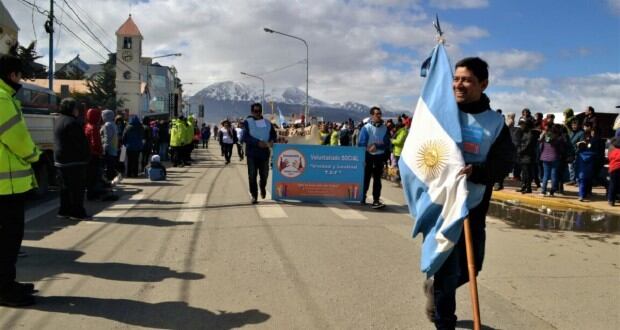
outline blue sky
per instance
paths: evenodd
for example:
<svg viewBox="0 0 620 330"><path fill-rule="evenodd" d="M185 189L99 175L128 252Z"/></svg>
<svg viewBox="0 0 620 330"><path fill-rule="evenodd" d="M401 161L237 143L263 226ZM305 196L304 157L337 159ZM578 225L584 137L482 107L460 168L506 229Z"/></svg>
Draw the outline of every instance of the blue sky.
<svg viewBox="0 0 620 330"><path fill-rule="evenodd" d="M525 106L540 112L561 111L569 106L579 111L589 105L604 111L618 111L614 106L620 103L620 0L538 0L294 0L156 0L146 1L124 0L68 0L79 7L88 9L87 22L103 27L95 29L108 48L116 49L114 33L131 12L144 37L144 57L182 51L183 56L159 59L162 65L175 65L186 86L186 93L192 94L213 83L230 80L258 86L254 80L241 77L240 71L264 75L267 89L294 86L305 90L305 48L299 41L263 32L264 26L305 38L310 46L310 95L328 102L352 101L409 111L415 106L423 81L419 74L420 63L427 57L436 41L432 22L437 12L444 29L448 54L453 62L465 56L480 56L489 63L491 74L488 93L494 107L517 113ZM68 26L95 48L95 52L84 47L63 29L57 28L61 37L55 61L64 62L78 55L92 63L100 62L107 52L57 9L58 16ZM43 26L45 18L31 11L20 0L2 0L20 26L20 42L26 44L35 38L32 25L36 27L40 50L45 53L47 41ZM37 1L38 5L47 9L48 1ZM40 61L47 64L47 55Z"/></svg>
<svg viewBox="0 0 620 330"><path fill-rule="evenodd" d="M548 77L564 77L576 75L586 75L609 71L620 71L620 17L612 12L609 3L602 1L573 0L563 1L539 0L540 1L522 0L518 1L492 1L487 8L464 10L436 10L441 18L450 21L457 21L461 24L477 25L489 31L489 36L473 44L467 44L462 47L467 53L514 48L543 53L545 59L544 63L529 75L542 75Z"/></svg>

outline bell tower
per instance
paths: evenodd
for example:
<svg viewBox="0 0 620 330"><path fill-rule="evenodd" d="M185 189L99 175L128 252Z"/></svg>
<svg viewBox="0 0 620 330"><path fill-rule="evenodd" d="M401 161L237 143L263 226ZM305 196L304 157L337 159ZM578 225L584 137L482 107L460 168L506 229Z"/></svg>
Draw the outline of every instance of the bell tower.
<svg viewBox="0 0 620 330"><path fill-rule="evenodd" d="M130 115L139 115L142 103L142 90L141 86L142 78L140 72L142 48L142 42L143 38L137 26L133 20L131 14L116 32L117 39L116 60L116 83L117 99L123 99L123 106L119 109L128 109Z"/></svg>

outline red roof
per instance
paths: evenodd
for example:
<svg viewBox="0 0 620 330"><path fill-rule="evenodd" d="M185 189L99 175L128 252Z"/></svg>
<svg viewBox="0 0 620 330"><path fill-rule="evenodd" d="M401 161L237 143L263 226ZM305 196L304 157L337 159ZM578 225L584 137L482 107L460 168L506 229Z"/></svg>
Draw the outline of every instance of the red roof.
<svg viewBox="0 0 620 330"><path fill-rule="evenodd" d="M141 33L132 18L130 13L128 18L121 26L116 32L116 35L127 36L137 36L142 37Z"/></svg>

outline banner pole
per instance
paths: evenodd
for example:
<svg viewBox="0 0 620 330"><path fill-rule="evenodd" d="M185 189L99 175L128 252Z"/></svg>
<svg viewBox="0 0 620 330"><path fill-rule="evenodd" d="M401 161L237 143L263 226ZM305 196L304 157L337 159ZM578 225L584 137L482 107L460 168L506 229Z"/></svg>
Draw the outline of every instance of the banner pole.
<svg viewBox="0 0 620 330"><path fill-rule="evenodd" d="M476 268L474 258L474 254L471 235L469 217L466 217L464 221L464 228L467 260L469 279L470 294L471 298L473 319L474 323L474 330L480 330L481 328L479 305L478 293L476 277Z"/></svg>

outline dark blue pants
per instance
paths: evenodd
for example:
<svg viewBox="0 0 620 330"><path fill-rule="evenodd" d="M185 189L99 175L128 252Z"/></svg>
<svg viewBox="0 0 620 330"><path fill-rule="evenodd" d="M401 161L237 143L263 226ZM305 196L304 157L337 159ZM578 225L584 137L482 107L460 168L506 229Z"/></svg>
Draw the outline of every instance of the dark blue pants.
<svg viewBox="0 0 620 330"><path fill-rule="evenodd" d="M436 329L455 329L457 318L455 314L456 308L456 302L455 297L457 288L469 281L465 244L464 231L457 244L453 249L450 255L438 271L434 276L435 323ZM489 185L482 201L478 206L470 210L469 218L470 220L470 228L472 235L472 242L474 253L474 258L477 272L481 271L484 257L485 241L486 236L485 231L485 220L489 205L492 189Z"/></svg>
<svg viewBox="0 0 620 330"><path fill-rule="evenodd" d="M2 215L0 218L0 291L15 280L16 276L16 264L18 255L22 242L24 234L24 228L25 214L24 205L25 199L24 194L16 194L14 195L0 195L0 211Z"/></svg>
<svg viewBox="0 0 620 330"><path fill-rule="evenodd" d="M365 199L370 186L370 180L372 176L373 182L373 190L372 188L373 201L379 201L381 195L381 191L382 187L381 178L384 168L386 156L382 154L378 155L372 155L367 152L365 157L364 180L364 199Z"/></svg>
<svg viewBox="0 0 620 330"><path fill-rule="evenodd" d="M84 207L84 196L86 187L87 173L86 165L78 165L76 166L58 168L60 183L60 205L58 213L64 215L69 215L79 217L86 216L86 211Z"/></svg>
<svg viewBox="0 0 620 330"><path fill-rule="evenodd" d="M250 193L253 198L257 198L258 194L257 176L260 176L260 186L261 192L265 192L269 171L269 157L265 158L266 159L251 157L247 157L247 163L249 183L249 187Z"/></svg>

